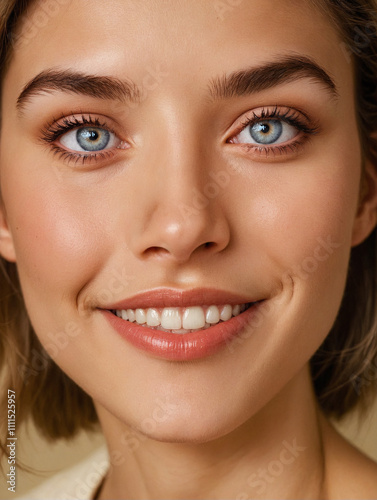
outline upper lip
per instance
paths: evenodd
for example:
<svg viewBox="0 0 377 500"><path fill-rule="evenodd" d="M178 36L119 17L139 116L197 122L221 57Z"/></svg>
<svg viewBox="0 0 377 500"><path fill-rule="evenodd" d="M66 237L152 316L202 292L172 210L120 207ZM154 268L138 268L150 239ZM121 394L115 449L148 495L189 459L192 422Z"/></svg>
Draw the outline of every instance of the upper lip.
<svg viewBox="0 0 377 500"><path fill-rule="evenodd" d="M236 305L240 305L257 301L241 295L222 290L206 288L197 288L189 290L183 290L168 288L160 288L142 292L105 308L109 310L120 310L141 308L188 307L198 305L221 305L225 304Z"/></svg>

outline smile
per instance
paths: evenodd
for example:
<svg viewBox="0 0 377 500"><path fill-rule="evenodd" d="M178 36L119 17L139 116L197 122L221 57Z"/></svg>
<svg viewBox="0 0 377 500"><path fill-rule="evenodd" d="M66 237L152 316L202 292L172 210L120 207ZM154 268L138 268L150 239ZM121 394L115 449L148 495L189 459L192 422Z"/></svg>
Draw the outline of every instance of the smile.
<svg viewBox="0 0 377 500"><path fill-rule="evenodd" d="M231 306L230 304L220 305L181 307L123 309L113 310L111 312L120 318L126 321L157 330L178 334L184 334L207 329L216 324L227 321L237 316L253 305L252 303Z"/></svg>
<svg viewBox="0 0 377 500"><path fill-rule="evenodd" d="M113 331L119 335L126 343L149 355L171 361L184 361L205 358L218 352L226 352L226 347L237 337L247 330L247 336L252 332L252 328L248 331L252 321L260 306L264 301L222 290L203 288L198 288L190 290L182 290L166 288L160 288L140 293L117 303L98 308Z"/></svg>

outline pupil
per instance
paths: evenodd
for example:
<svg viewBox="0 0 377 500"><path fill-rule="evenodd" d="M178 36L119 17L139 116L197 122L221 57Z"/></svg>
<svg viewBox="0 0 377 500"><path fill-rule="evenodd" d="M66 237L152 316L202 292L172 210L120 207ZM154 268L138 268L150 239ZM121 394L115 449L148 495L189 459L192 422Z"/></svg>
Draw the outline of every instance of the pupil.
<svg viewBox="0 0 377 500"><path fill-rule="evenodd" d="M90 134L90 140L94 141L98 139L98 133L96 132L91 131Z"/></svg>
<svg viewBox="0 0 377 500"><path fill-rule="evenodd" d="M99 136L98 132L94 131L87 131L89 130L85 131L82 134L83 139L84 139L92 141L97 141L99 137Z"/></svg>

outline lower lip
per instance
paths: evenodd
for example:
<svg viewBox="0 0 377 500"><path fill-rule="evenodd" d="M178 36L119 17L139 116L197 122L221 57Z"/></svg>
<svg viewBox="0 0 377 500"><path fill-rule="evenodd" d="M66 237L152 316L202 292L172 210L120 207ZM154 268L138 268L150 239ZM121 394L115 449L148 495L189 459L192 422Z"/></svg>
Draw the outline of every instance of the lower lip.
<svg viewBox="0 0 377 500"><path fill-rule="evenodd" d="M204 330L182 334L178 334L170 333L141 326L136 323L132 323L122 319L107 310L101 310L113 328L126 340L136 347L142 350L164 359L178 361L185 361L203 358L214 354L229 344L238 336L243 332L255 314L260 303L256 303L247 310L225 322L221 322Z"/></svg>

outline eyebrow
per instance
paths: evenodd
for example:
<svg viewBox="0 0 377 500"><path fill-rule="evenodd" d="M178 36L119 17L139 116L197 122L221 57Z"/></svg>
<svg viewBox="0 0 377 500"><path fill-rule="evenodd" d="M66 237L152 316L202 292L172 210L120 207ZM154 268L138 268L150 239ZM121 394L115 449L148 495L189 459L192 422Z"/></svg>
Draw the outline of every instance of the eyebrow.
<svg viewBox="0 0 377 500"><path fill-rule="evenodd" d="M255 68L233 72L233 73L212 79L209 85L209 95L215 100L243 96L263 91L282 84L307 78L324 86L325 90L329 91L333 98L338 98L338 90L333 80L325 70L310 58L306 57L285 56L284 58L277 61L273 61Z"/></svg>
<svg viewBox="0 0 377 500"><path fill-rule="evenodd" d="M218 100L244 96L252 94L275 87L282 84L307 78L323 85L334 98L338 97L338 92L335 83L325 70L308 57L285 56L276 61L272 61L257 67L236 71L210 80L207 88L209 97L213 100ZM17 100L17 108L20 112L32 98L39 95L56 91L82 95L104 100L117 100L123 102L140 103L143 95L143 90L130 80L121 80L115 77L91 75L71 70L61 70L52 68L41 72L25 85Z"/></svg>
<svg viewBox="0 0 377 500"><path fill-rule="evenodd" d="M135 83L108 76L89 75L71 70L48 69L41 72L29 82L25 86L22 91L17 100L17 108L20 112L32 98L39 95L58 91L92 97L104 100L115 100L123 102L126 101L134 103L140 102L142 93Z"/></svg>

